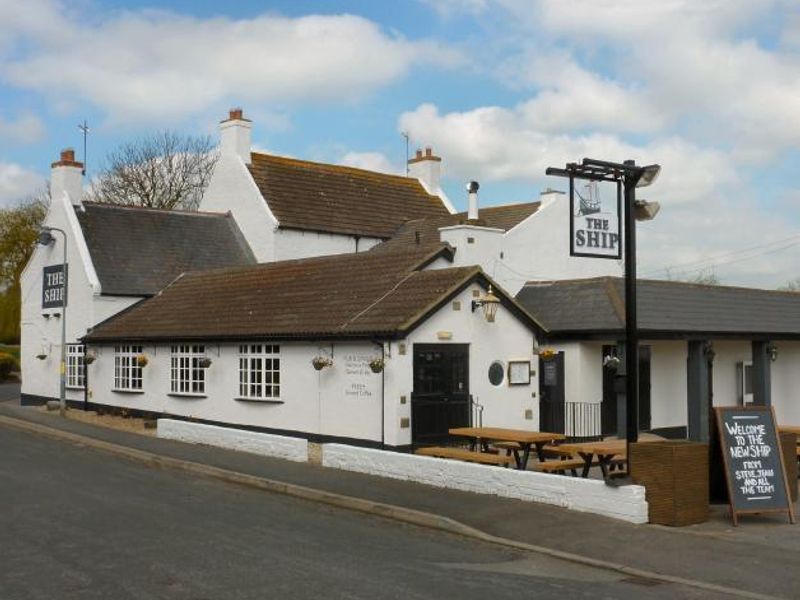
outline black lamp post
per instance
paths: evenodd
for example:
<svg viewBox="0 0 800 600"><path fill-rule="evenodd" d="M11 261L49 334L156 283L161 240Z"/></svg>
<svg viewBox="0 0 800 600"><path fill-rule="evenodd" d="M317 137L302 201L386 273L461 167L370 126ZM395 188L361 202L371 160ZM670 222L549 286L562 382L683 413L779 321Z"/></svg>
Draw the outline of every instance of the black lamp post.
<svg viewBox="0 0 800 600"><path fill-rule="evenodd" d="M636 188L648 186L654 182L660 171L660 165L637 166L633 160L626 160L624 164L585 158L581 163L568 163L564 169L549 167L545 174L577 179L622 183L624 191L624 252L625 274L625 317L626 429L626 439L628 444L638 441L638 388L639 384L638 361L638 347L639 343L637 321L636 278L636 220L652 220L660 208L657 202L636 201Z"/></svg>

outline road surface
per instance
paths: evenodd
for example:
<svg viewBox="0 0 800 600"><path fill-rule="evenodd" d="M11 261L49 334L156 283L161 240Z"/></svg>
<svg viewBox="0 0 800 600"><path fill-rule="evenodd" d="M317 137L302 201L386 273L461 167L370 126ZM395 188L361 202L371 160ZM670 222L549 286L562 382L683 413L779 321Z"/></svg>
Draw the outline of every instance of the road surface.
<svg viewBox="0 0 800 600"><path fill-rule="evenodd" d="M179 599L204 600L290 598L428 599L581 598L658 599L715 597L697 589L639 580L534 554L523 553L450 535L174 471L151 468L90 449L0 426L0 597L4 600L39 599ZM609 546L625 541L609 540Z"/></svg>

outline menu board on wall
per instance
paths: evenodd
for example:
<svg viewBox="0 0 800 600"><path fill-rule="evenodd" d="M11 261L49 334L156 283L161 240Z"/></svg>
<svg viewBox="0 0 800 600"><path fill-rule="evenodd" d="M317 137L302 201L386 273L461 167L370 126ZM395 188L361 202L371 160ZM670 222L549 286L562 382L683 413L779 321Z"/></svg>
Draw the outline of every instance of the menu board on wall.
<svg viewBox="0 0 800 600"><path fill-rule="evenodd" d="M738 525L738 514L787 511L790 521L795 522L773 409L765 406L749 406L745 407L723 407L715 408L721 448L724 460L733 524Z"/></svg>

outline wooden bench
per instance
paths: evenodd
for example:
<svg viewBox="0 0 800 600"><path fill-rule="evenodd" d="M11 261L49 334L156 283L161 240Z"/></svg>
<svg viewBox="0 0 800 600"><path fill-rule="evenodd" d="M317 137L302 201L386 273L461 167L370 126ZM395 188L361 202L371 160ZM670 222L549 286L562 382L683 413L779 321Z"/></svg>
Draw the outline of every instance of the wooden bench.
<svg viewBox="0 0 800 600"><path fill-rule="evenodd" d="M454 459L484 464L507 466L515 463L514 457L497 454L472 451L463 448L443 447L427 447L417 449L415 454L434 457Z"/></svg>
<svg viewBox="0 0 800 600"><path fill-rule="evenodd" d="M573 476L577 476L578 469L583 469L585 462L580 459L569 459L565 460L557 460L538 463L534 464L534 470L538 472L553 473L563 473L567 471L571 472Z"/></svg>

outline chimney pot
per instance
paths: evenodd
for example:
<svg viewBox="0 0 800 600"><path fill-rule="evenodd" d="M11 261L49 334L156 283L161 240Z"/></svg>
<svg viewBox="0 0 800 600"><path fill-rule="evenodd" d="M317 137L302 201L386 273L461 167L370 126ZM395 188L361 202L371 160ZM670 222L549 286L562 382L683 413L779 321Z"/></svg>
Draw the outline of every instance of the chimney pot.
<svg viewBox="0 0 800 600"><path fill-rule="evenodd" d="M60 156L60 160L63 162L75 162L75 154L73 148L68 148L61 151Z"/></svg>
<svg viewBox="0 0 800 600"><path fill-rule="evenodd" d="M429 146L428 145L425 149L425 156L427 157L431 157L432 155L432 148Z"/></svg>
<svg viewBox="0 0 800 600"><path fill-rule="evenodd" d="M417 149L416 152L416 158L422 158L422 151L421 149Z"/></svg>
<svg viewBox="0 0 800 600"><path fill-rule="evenodd" d="M232 108L229 112L229 120L242 120L243 118L243 110L240 108Z"/></svg>

